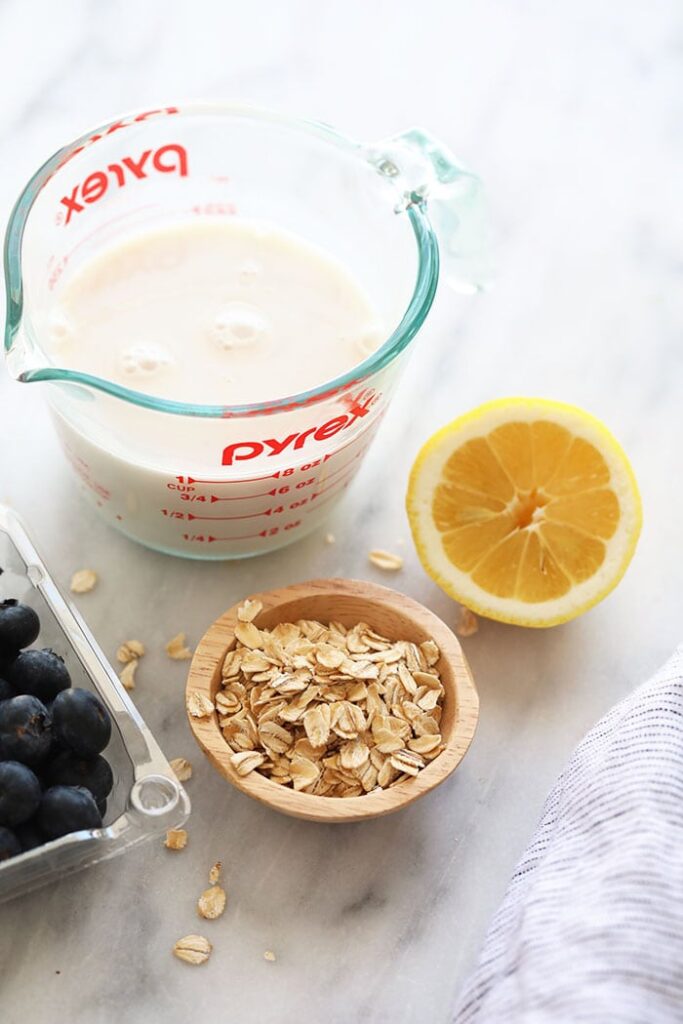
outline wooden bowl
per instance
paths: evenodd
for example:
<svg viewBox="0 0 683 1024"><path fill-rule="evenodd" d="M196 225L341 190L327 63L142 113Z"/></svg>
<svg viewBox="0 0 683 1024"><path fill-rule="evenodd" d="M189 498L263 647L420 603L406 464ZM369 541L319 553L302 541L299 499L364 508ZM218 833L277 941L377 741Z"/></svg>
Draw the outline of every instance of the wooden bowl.
<svg viewBox="0 0 683 1024"><path fill-rule="evenodd" d="M421 604L393 590L364 581L341 579L322 579L250 596L261 601L264 607L254 621L260 628L272 628L279 622L291 622L303 618L328 622L335 619L350 627L362 620L391 640L406 639L418 643L432 638L440 648L441 657L437 665L445 691L440 729L446 748L415 777L389 788L350 798L310 795L272 782L255 771L243 777L238 775L230 763L231 750L221 733L216 713L206 718L188 717L194 737L214 767L233 785L251 797L283 813L300 818L322 822L348 822L385 815L406 806L444 781L460 763L472 741L478 718L478 695L460 644L449 628L435 615ZM234 630L237 620L236 604L212 624L197 647L189 671L186 694L198 693L213 700L221 683L221 667L226 654L235 644Z"/></svg>

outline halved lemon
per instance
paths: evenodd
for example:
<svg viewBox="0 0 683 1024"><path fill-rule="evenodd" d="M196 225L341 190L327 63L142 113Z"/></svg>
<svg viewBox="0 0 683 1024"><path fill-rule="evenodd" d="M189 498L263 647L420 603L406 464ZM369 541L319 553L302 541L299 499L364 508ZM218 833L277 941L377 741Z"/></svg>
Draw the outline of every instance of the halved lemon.
<svg viewBox="0 0 683 1024"><path fill-rule="evenodd" d="M490 618L526 626L546 627L573 619L605 597L618 584L632 557L641 528L642 514L637 483L624 451L602 423L578 407L540 399L510 398L484 404L442 428L422 448L411 470L407 495L407 511L418 554L427 572L447 593L472 610Z"/></svg>

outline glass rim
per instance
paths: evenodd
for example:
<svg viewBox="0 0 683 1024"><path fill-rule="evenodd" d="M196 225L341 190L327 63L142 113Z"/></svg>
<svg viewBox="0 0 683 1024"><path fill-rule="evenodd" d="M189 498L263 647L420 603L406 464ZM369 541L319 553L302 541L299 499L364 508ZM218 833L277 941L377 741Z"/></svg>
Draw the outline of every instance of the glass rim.
<svg viewBox="0 0 683 1024"><path fill-rule="evenodd" d="M428 215L424 198L419 193L408 197L405 208L417 248L418 263L416 279L409 302L399 322L380 347L363 361L344 373L311 389L265 402L225 405L189 403L165 399L128 388L107 379L79 371L53 366L24 370L17 379L23 383L44 382L76 384L94 389L137 406L155 411L194 417L215 418L251 417L289 411L326 400L373 375L388 365L406 348L422 325L432 305L439 277L439 251L437 239ZM127 113L85 133L55 152L32 176L20 194L11 212L5 235L4 262L6 297L5 352L9 354L23 319L23 282L21 249L26 224L36 199L45 184L76 151L103 135L121 120L132 122L142 118L143 111ZM313 135L351 154L362 153L363 145L323 123L238 104L205 102L158 109L183 115L245 118L278 124ZM42 353L42 346L32 337L37 349Z"/></svg>

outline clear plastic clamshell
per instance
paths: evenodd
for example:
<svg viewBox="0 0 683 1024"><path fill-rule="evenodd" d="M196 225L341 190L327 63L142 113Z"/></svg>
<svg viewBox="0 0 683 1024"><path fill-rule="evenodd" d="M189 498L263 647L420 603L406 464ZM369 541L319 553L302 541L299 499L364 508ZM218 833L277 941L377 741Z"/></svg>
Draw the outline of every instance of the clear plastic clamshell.
<svg viewBox="0 0 683 1024"><path fill-rule="evenodd" d="M14 597L34 607L42 620L38 645L51 647L64 658L75 686L94 690L110 712L113 724L111 741L104 753L114 772L114 787L109 798L103 828L73 833L0 863L0 903L64 875L117 855L131 847L179 826L186 820L190 810L189 799L159 747L78 613L63 597L40 558L19 518L10 509L0 506L0 600Z"/></svg>

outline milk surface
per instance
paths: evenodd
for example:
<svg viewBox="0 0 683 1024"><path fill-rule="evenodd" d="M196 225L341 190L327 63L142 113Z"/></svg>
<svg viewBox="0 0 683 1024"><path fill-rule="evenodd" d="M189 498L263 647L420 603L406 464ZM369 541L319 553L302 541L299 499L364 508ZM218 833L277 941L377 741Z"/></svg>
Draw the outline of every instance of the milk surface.
<svg viewBox="0 0 683 1024"><path fill-rule="evenodd" d="M348 270L325 252L270 224L236 220L177 223L133 237L108 248L80 267L62 287L49 317L46 346L54 364L89 373L158 397L196 404L239 404L261 402L302 392L334 379L360 362L381 344L386 334L366 295Z"/></svg>

